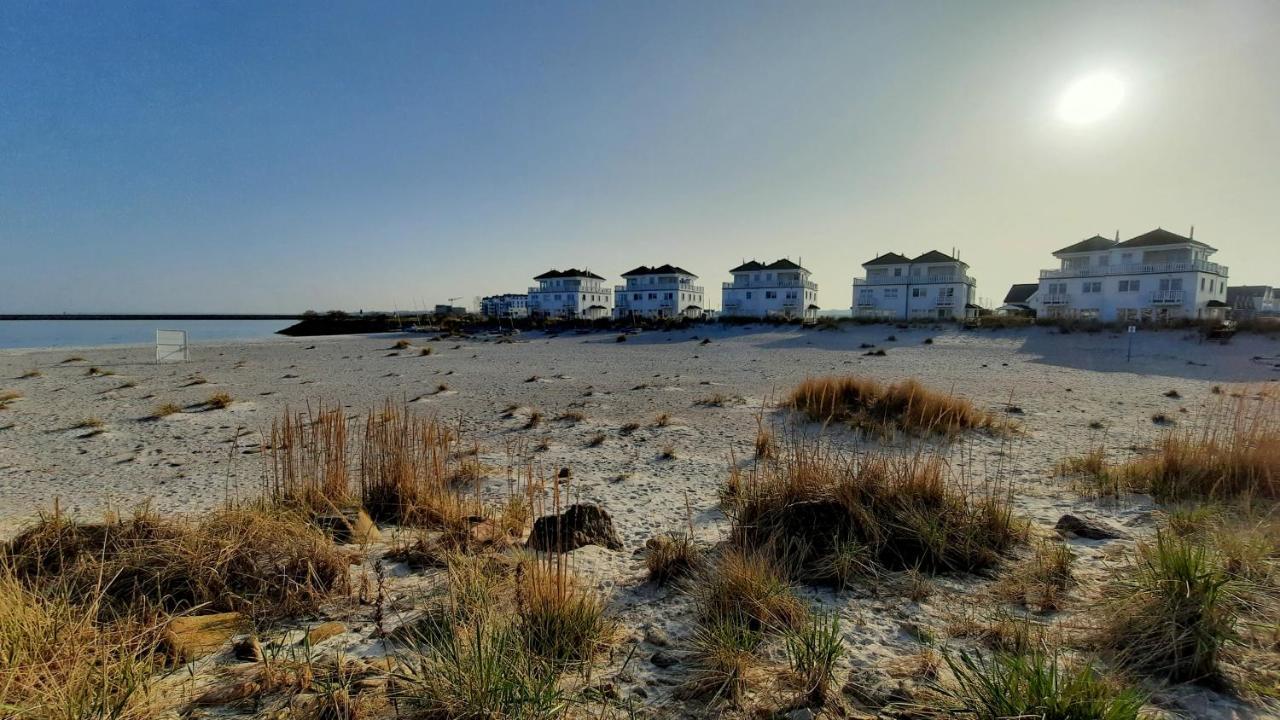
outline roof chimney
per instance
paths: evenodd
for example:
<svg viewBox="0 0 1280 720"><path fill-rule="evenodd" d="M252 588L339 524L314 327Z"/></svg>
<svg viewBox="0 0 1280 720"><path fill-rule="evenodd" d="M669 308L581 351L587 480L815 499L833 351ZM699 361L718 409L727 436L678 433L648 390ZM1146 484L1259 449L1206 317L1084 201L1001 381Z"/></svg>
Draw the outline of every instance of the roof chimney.
<svg viewBox="0 0 1280 720"><path fill-rule="evenodd" d="M1117 228L1115 235L1115 241L1118 242L1120 241L1120 232Z"/></svg>
<svg viewBox="0 0 1280 720"><path fill-rule="evenodd" d="M1189 234L1188 238L1193 240L1194 236L1194 225L1191 225Z"/></svg>

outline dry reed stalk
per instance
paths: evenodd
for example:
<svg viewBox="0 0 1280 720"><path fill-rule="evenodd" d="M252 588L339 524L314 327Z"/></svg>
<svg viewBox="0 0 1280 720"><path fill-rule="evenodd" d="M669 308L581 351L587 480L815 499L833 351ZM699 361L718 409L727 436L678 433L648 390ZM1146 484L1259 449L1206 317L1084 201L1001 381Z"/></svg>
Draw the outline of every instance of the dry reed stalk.
<svg viewBox="0 0 1280 720"><path fill-rule="evenodd" d="M349 504L352 499L352 490L349 475L347 421L341 407L329 408L320 403L314 410L310 406L305 413L292 414L287 409L281 418L273 420L269 445L264 448L264 455L271 457L271 474L266 480L265 495L275 502L305 508L315 513Z"/></svg>

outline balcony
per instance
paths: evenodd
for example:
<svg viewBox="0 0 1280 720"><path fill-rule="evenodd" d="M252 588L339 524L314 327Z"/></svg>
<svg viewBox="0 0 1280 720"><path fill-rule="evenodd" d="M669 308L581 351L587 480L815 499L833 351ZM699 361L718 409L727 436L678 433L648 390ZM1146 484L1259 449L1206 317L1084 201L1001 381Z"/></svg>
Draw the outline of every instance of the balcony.
<svg viewBox="0 0 1280 720"><path fill-rule="evenodd" d="M1070 304L1071 300L1069 294L1049 294L1041 298L1041 303L1046 306L1062 306Z"/></svg>
<svg viewBox="0 0 1280 720"><path fill-rule="evenodd" d="M951 308L955 306L955 298L951 297L938 297L935 303L936 307L943 308Z"/></svg>
<svg viewBox="0 0 1280 720"><path fill-rule="evenodd" d="M646 284L634 286L617 285L613 286L616 293L672 292L676 291L689 293L700 294L704 294L704 287L694 285L670 283L660 283L656 284Z"/></svg>
<svg viewBox="0 0 1280 720"><path fill-rule="evenodd" d="M802 287L808 290L817 290L817 284L812 281L784 281L780 280L766 281L742 281L726 282L722 283L722 289L763 289L786 288L798 288Z"/></svg>
<svg viewBox="0 0 1280 720"><path fill-rule="evenodd" d="M855 278L853 282L854 286L871 285L921 285L928 284L961 283L969 285L976 285L976 279L966 274L947 274L945 275L906 276L890 276L862 278Z"/></svg>
<svg viewBox="0 0 1280 720"><path fill-rule="evenodd" d="M1156 291L1151 294L1151 305L1179 305L1183 304L1185 296L1185 291L1179 290L1173 290L1169 291Z"/></svg>
<svg viewBox="0 0 1280 720"><path fill-rule="evenodd" d="M1114 265L1052 270L1041 270L1040 279L1054 279L1164 273L1195 272L1204 272L1227 277L1229 268L1226 266L1204 261L1155 264L1136 264Z"/></svg>

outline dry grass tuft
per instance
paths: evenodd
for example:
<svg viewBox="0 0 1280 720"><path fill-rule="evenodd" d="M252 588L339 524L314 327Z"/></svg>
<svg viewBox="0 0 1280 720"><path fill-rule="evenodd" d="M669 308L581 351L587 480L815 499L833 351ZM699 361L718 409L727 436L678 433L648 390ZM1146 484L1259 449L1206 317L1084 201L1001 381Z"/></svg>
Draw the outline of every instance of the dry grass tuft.
<svg viewBox="0 0 1280 720"><path fill-rule="evenodd" d="M1063 595L1074 582L1074 565L1075 557L1068 546L1062 543L1046 540L1037 545L1029 557L1000 579L995 588L997 596L1007 602L1030 608L1042 613L1052 612L1060 609L1063 603Z"/></svg>
<svg viewBox="0 0 1280 720"><path fill-rule="evenodd" d="M212 394L206 399L205 404L209 409L224 409L228 407L233 403L233 399L231 395L225 392L217 392Z"/></svg>
<svg viewBox="0 0 1280 720"><path fill-rule="evenodd" d="M734 465L724 495L726 510L733 522L733 540L742 547L771 548L794 563L803 579L841 585L861 567L872 564L891 569L918 568L927 571L974 571L996 565L1008 551L1026 538L1026 524L1014 516L1006 493L962 487L952 484L948 465L937 455L918 454L910 456L844 455L819 442L794 438L773 457L744 470Z"/></svg>
<svg viewBox="0 0 1280 720"><path fill-rule="evenodd" d="M668 413L661 413L655 418L654 423L655 427L666 427L670 425L672 418Z"/></svg>
<svg viewBox="0 0 1280 720"><path fill-rule="evenodd" d="M543 414L537 410L532 410L529 415L524 426L524 429L533 429L539 426L543 419Z"/></svg>
<svg viewBox="0 0 1280 720"><path fill-rule="evenodd" d="M292 413L287 407L280 418L273 420L267 444L263 448L263 456L270 461L269 471L265 473L264 494L275 503L299 508L312 514L350 505L354 494L349 474L349 448L347 419L340 405L331 408L321 404L305 413Z"/></svg>
<svg viewBox="0 0 1280 720"><path fill-rule="evenodd" d="M432 355L434 351L432 347L424 347L420 349L419 355L424 357Z"/></svg>
<svg viewBox="0 0 1280 720"><path fill-rule="evenodd" d="M630 435L640 429L640 423L630 422L623 425L619 430L619 434L625 436Z"/></svg>
<svg viewBox="0 0 1280 720"><path fill-rule="evenodd" d="M393 350L402 350L409 349L412 345L410 341L406 339L401 339L394 343L392 347Z"/></svg>
<svg viewBox="0 0 1280 720"><path fill-rule="evenodd" d="M105 370L97 367L91 367L86 370L85 375L89 377L104 377L114 375L115 373L109 370Z"/></svg>
<svg viewBox="0 0 1280 720"><path fill-rule="evenodd" d="M19 379L31 379L43 377L44 372L37 368L32 368L23 372L19 377Z"/></svg>
<svg viewBox="0 0 1280 720"><path fill-rule="evenodd" d="M663 585L675 580L693 575L702 570L705 564L703 554L691 535L683 532L652 537L646 544L645 560L650 581Z"/></svg>
<svg viewBox="0 0 1280 720"><path fill-rule="evenodd" d="M590 447L599 447L603 445L607 439L607 436L603 433L596 433L589 438L587 444Z"/></svg>
<svg viewBox="0 0 1280 720"><path fill-rule="evenodd" d="M226 509L192 521L166 520L142 511L128 519L96 524L79 524L54 514L15 537L0 553L18 580L33 588L62 588L72 597L99 597L98 612L102 618L141 617L153 611L182 612L196 609L243 612L256 617L277 617L315 611L325 596L346 588L348 559L327 538L298 515L269 509Z"/></svg>
<svg viewBox="0 0 1280 720"><path fill-rule="evenodd" d="M23 397L21 392L9 390L0 391L0 410L6 409L15 401Z"/></svg>
<svg viewBox="0 0 1280 720"><path fill-rule="evenodd" d="M70 429L92 429L96 430L101 429L105 426L105 422L100 418L91 416L83 419L70 426Z"/></svg>
<svg viewBox="0 0 1280 720"><path fill-rule="evenodd" d="M151 419L161 419L182 412L182 407L172 402L165 402L156 406L150 416Z"/></svg>
<svg viewBox="0 0 1280 720"><path fill-rule="evenodd" d="M979 409L966 399L933 391L913 379L885 386L871 379L849 376L827 376L807 379L794 389L786 402L788 406L804 413L812 420L824 422L839 421L870 429L883 430L894 428L911 432L952 434L967 429L997 430L1005 426L992 414Z"/></svg>
<svg viewBox="0 0 1280 720"><path fill-rule="evenodd" d="M583 422L586 418L585 414L579 411L565 411L555 418L558 421L572 423L576 423Z"/></svg>
<svg viewBox="0 0 1280 720"><path fill-rule="evenodd" d="M152 676L160 663L155 651L160 629L160 622L130 619L109 625L98 623L98 595L93 592L75 597L66 587L42 592L19 580L8 566L0 563L0 645L3 649L3 660L0 664L0 712L16 720L80 720L85 717L118 720L142 720L156 716L151 703Z"/></svg>

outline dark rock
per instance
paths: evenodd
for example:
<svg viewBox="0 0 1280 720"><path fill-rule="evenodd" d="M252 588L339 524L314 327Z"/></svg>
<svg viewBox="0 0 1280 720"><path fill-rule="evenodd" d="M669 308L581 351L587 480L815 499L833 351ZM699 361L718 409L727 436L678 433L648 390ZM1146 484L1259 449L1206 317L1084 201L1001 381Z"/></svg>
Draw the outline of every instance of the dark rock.
<svg viewBox="0 0 1280 720"><path fill-rule="evenodd" d="M233 643L232 650L234 657L238 660L249 662L261 662L263 658L263 653L261 644L258 638L254 636L246 636Z"/></svg>
<svg viewBox="0 0 1280 720"><path fill-rule="evenodd" d="M361 508L344 508L316 516L313 522L340 544L360 544L378 542L381 538L379 530L368 514Z"/></svg>
<svg viewBox="0 0 1280 720"><path fill-rule="evenodd" d="M1058 532L1065 535L1069 534L1088 539L1100 540L1121 538L1125 536L1122 532L1097 521L1092 521L1073 515L1065 514L1057 522L1055 528Z"/></svg>
<svg viewBox="0 0 1280 720"><path fill-rule="evenodd" d="M566 479L571 477L571 470L567 467L562 467L558 473L558 478Z"/></svg>
<svg viewBox="0 0 1280 720"><path fill-rule="evenodd" d="M659 650L652 655L651 659L651 663L660 668L668 668L679 663L679 659L672 654L664 650Z"/></svg>
<svg viewBox="0 0 1280 720"><path fill-rule="evenodd" d="M561 515L544 516L535 521L527 545L533 549L546 551L551 550L566 552L588 545L598 545L613 550L623 550L623 545L616 532L609 514L599 506L587 504L575 504L566 509Z"/></svg>
<svg viewBox="0 0 1280 720"><path fill-rule="evenodd" d="M658 647L668 647L671 643L671 639L668 633L660 627L654 626L647 626L644 631L644 640L649 643Z"/></svg>

